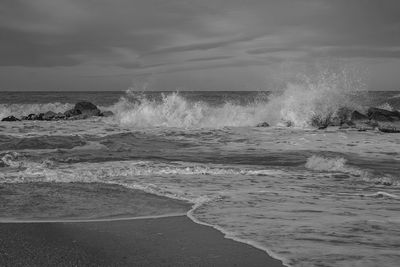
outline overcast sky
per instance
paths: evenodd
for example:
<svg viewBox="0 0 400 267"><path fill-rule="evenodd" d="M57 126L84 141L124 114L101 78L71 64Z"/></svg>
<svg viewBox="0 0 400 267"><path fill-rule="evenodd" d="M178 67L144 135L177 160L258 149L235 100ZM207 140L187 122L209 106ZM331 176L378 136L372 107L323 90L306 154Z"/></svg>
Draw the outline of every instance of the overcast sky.
<svg viewBox="0 0 400 267"><path fill-rule="evenodd" d="M245 90L272 89L279 82L321 63L348 66L357 66L364 74L369 89L388 90L400 90L400 1L374 0L162 0L0 0L0 90L124 90L133 85L140 86L146 83L152 90Z"/></svg>

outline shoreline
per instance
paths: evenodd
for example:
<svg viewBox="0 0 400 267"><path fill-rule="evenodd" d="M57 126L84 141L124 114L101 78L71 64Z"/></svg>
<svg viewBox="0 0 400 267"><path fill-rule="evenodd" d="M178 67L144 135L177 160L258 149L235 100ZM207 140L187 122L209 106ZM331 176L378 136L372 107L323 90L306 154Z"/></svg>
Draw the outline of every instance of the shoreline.
<svg viewBox="0 0 400 267"><path fill-rule="evenodd" d="M213 228L195 223L186 215L171 217L88 222L0 223L0 266L84 266L88 265L105 266L234 266L285 266L278 260L273 258L263 251L250 245L225 238L223 233Z"/></svg>
<svg viewBox="0 0 400 267"><path fill-rule="evenodd" d="M141 266L180 266L180 262L184 262L183 266L259 266L283 266L280 259L276 257L265 248L248 240L240 239L218 227L199 221L193 216L193 212L208 200L195 203L185 200L157 194L138 188L128 188L122 185L110 185L113 189L123 188L117 196L128 196L132 204L130 212L124 216L107 216L94 219L89 218L63 219L35 218L35 213L31 214L34 219L26 218L24 213L0 219L0 266L84 266L88 265L105 266L131 266L137 263L139 255L131 255L138 250L143 251L160 250L143 257ZM17 199L10 200L8 209L18 213L18 198L24 199L37 190L31 190L38 186L42 189L41 194L47 194L53 190L54 184L40 183L33 188L31 184L11 184L7 186L17 187L21 190ZM82 187L86 188L86 184L55 184L62 189L66 196L58 194L56 198L50 198L46 201L54 202L68 196L68 190L78 190ZM110 186L102 184L91 184L90 188L101 190ZM216 250L219 256L215 259L211 257ZM117 261L127 258L126 264ZM157 236L152 240L148 240L148 236ZM164 254L163 250L168 247L169 252ZM171 262L167 264L163 263L167 258ZM169 236L162 240L157 237ZM64 206L57 206L61 211ZM119 246L119 251L112 250ZM182 245L187 251L182 252ZM101 262L96 262L100 256ZM73 250L75 255L70 255ZM62 205L74 205L65 203ZM97 198L97 194L92 201Z"/></svg>

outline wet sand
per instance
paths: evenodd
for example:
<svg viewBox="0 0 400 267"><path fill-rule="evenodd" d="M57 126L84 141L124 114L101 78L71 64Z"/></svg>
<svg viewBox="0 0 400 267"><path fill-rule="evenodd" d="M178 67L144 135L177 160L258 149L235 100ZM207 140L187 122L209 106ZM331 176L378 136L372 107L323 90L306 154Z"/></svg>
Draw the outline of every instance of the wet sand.
<svg viewBox="0 0 400 267"><path fill-rule="evenodd" d="M160 218L93 222L57 222L35 223L0 223L0 266L283 266L280 261L273 259L264 252L251 246L224 238L223 234L212 228L194 223L187 216L177 216Z"/></svg>

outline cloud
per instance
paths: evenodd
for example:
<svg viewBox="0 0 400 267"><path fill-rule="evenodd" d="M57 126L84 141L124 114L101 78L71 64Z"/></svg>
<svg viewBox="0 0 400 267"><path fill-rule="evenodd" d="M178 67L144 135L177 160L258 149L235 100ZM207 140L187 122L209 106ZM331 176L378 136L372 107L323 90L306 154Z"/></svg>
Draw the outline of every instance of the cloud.
<svg viewBox="0 0 400 267"><path fill-rule="evenodd" d="M187 60L187 62L192 62L209 61L220 60L229 59L233 57L231 56L215 56L213 57L197 58L195 58Z"/></svg>
<svg viewBox="0 0 400 267"><path fill-rule="evenodd" d="M246 1L236 0L172 0L168 1L152 0L33 0L2 0L0 4L0 66L4 68L16 66L38 68L64 67L75 73L82 66L92 74L98 70L100 75L110 69L124 74L127 68L134 76L146 73L170 73L226 67L241 68L248 66L265 66L291 60L309 61L327 57L343 58L348 60L379 58L399 58L400 36L400 17L397 13L400 8L400 2L396 0L375 1L353 0L295 0L250 0Z"/></svg>

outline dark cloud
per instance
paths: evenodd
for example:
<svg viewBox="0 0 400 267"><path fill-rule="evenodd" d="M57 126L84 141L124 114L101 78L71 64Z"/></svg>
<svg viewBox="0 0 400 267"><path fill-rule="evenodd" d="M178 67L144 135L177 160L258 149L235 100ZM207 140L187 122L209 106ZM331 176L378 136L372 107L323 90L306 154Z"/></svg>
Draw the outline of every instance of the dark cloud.
<svg viewBox="0 0 400 267"><path fill-rule="evenodd" d="M112 68L112 75L118 75L117 71L131 70L136 76L145 73L165 73L197 69L218 68L226 66L239 67L269 65L300 58L309 60L327 57L350 59L399 58L400 36L400 17L398 13L400 2L396 0L295 0L247 0L169 0L112 0L2 0L0 4L0 67L4 68L17 66L33 68L54 67L67 67L72 74L84 69L94 76L96 72L106 73Z"/></svg>

